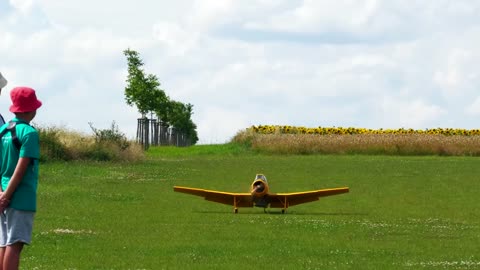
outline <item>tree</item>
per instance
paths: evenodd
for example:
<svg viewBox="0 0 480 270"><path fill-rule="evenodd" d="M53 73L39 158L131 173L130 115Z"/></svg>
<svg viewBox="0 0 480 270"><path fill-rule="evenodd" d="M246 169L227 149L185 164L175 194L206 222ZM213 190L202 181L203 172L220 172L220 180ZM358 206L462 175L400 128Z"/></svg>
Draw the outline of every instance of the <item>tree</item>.
<svg viewBox="0 0 480 270"><path fill-rule="evenodd" d="M123 52L127 58L128 64L128 70L127 85L125 88L125 97L127 104L131 106L135 105L139 111L143 118L145 118L147 113L156 111L157 108L163 106L168 103L168 98L164 91L159 88L160 84L157 77L152 74L145 75L142 67L144 64L137 51L128 49Z"/></svg>
<svg viewBox="0 0 480 270"><path fill-rule="evenodd" d="M167 115L171 125L191 139L191 143L194 144L198 141L198 135L196 129L197 128L196 124L192 121L191 117L193 113L193 104L185 104L181 102L175 101L171 101Z"/></svg>
<svg viewBox="0 0 480 270"><path fill-rule="evenodd" d="M195 123L191 119L193 112L193 105L171 100L160 87L159 81L156 75L150 74L146 75L142 68L144 64L140 57L138 52L128 49L123 52L127 58L128 68L127 86L125 88L125 99L128 105L132 106L136 106L143 119L149 113L155 113L159 120L172 126L190 138L193 145L198 141Z"/></svg>

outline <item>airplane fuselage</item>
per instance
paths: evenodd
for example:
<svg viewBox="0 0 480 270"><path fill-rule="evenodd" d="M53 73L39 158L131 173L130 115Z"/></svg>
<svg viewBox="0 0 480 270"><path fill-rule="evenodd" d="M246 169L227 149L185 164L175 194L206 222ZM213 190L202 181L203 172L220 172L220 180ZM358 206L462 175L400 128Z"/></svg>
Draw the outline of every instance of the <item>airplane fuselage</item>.
<svg viewBox="0 0 480 270"><path fill-rule="evenodd" d="M267 181L266 177L262 174L257 174L251 186L252 201L254 205L254 206L259 207L267 208L269 204L268 196L269 190L268 182Z"/></svg>

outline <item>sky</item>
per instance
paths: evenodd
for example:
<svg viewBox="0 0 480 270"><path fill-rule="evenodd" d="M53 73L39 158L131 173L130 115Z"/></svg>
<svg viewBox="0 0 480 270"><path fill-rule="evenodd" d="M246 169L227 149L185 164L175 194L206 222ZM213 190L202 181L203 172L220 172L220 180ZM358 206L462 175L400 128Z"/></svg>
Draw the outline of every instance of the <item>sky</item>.
<svg viewBox="0 0 480 270"><path fill-rule="evenodd" d="M136 108L126 105L124 94L127 74L127 63L123 51L128 48L139 52L144 62L144 73L156 75L170 99L193 104L193 120L197 126L200 144L226 143L239 132L253 125L288 125L312 127L405 128L420 129L442 127L479 129L480 107L480 1L462 0L429 0L415 1L393 0L152 0L0 0L0 72L10 81L0 98L0 111L5 118L11 118L9 92L12 87L21 85L33 87L44 104L33 121L40 126L54 126L93 134L88 123L99 129L109 128L114 120L122 132L133 139L136 133L136 119L140 116Z"/></svg>

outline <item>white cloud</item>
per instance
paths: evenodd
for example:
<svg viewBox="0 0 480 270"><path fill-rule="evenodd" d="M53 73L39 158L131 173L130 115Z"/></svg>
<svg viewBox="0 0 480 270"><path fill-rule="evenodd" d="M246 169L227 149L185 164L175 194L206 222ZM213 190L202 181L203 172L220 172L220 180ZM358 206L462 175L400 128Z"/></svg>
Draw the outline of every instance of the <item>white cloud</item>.
<svg viewBox="0 0 480 270"><path fill-rule="evenodd" d="M480 96L479 96L465 109L466 113L471 115L478 116L480 115Z"/></svg>
<svg viewBox="0 0 480 270"><path fill-rule="evenodd" d="M385 1L375 0L360 1L348 0L333 1L329 0L306 0L292 9L287 9L282 12L276 13L271 16L264 16L255 21L246 24L246 28L255 29L281 31L300 33L321 34L342 35L349 33L364 36L369 36L375 34L383 33L388 30L403 28L406 23L398 13L406 8L406 5L391 0L387 5ZM410 10L413 10L412 3L408 3Z"/></svg>
<svg viewBox="0 0 480 270"><path fill-rule="evenodd" d="M284 18L278 18L271 23L281 26L279 28L294 31L300 29L301 31L312 32L320 31L320 32L336 30L337 31L357 31L364 27L369 21L375 11L377 1L373 0L362 2L349 0L335 1L325 1L305 0L302 5L294 10Z"/></svg>
<svg viewBox="0 0 480 270"><path fill-rule="evenodd" d="M194 25L200 29L205 28L211 27L211 25L216 23L217 20L221 20L226 17L235 12L234 6L235 2L234 0L225 0L221 1L213 0L198 0L194 2L193 7L190 11L190 16L188 16L188 23L192 26Z"/></svg>
<svg viewBox="0 0 480 270"><path fill-rule="evenodd" d="M184 28L180 25L175 23L167 22L157 22L153 27L152 34L154 39L167 46L168 51L174 56L180 56L185 54L189 50L195 47L198 39L199 34Z"/></svg>
<svg viewBox="0 0 480 270"><path fill-rule="evenodd" d="M427 103L419 99L405 100L389 97L385 97L382 104L384 123L383 123L385 127L423 128L431 126L431 123L437 123L438 119L446 114L447 112L439 106Z"/></svg>
<svg viewBox="0 0 480 270"><path fill-rule="evenodd" d="M11 6L18 10L22 13L27 13L33 9L34 4L34 0L10 0L10 4L13 5Z"/></svg>
<svg viewBox="0 0 480 270"><path fill-rule="evenodd" d="M434 74L434 82L438 84L442 91L443 96L448 99L461 97L465 97L466 93L473 94L478 92L478 86L480 82L480 71L475 67L480 59L480 53L478 53L476 49L470 49L454 47L448 52L445 64Z"/></svg>
<svg viewBox="0 0 480 270"><path fill-rule="evenodd" d="M119 36L117 36L106 30L85 29L80 31L65 35L65 37L60 41L64 44L59 44L59 52L63 52L62 61L63 62L70 65L78 65L90 68L95 65L103 66L104 63L110 61L118 62L118 57L123 55L123 50L127 49L134 42L130 39Z"/></svg>
<svg viewBox="0 0 480 270"><path fill-rule="evenodd" d="M81 1L69 0L58 1L56 0L42 0L37 3L52 23L56 25L61 25L71 29L87 28L108 29L118 34L137 36L142 35L151 31L151 27L157 20L177 20L182 13L188 6L190 0L178 0L166 3L161 1L151 0L129 1L105 0L100 1L94 0L85 0Z"/></svg>
<svg viewBox="0 0 480 270"><path fill-rule="evenodd" d="M205 109L200 109L200 111L193 116L194 121L196 120L199 129L197 129L200 139L199 143L207 144L218 143L223 143L227 142L240 130L239 127L248 127L249 125L248 114L231 109L212 106Z"/></svg>

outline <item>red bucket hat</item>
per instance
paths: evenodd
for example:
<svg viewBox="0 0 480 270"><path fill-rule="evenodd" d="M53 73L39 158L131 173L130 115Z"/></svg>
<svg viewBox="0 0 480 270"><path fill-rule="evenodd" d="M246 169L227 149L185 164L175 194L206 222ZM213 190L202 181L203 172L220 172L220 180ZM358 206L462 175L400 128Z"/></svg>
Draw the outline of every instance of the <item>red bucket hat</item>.
<svg viewBox="0 0 480 270"><path fill-rule="evenodd" d="M16 87L11 90L10 94L12 102L12 104L10 107L10 111L13 113L18 113L29 112L37 110L42 105L41 101L37 99L35 92L32 88L26 87Z"/></svg>

